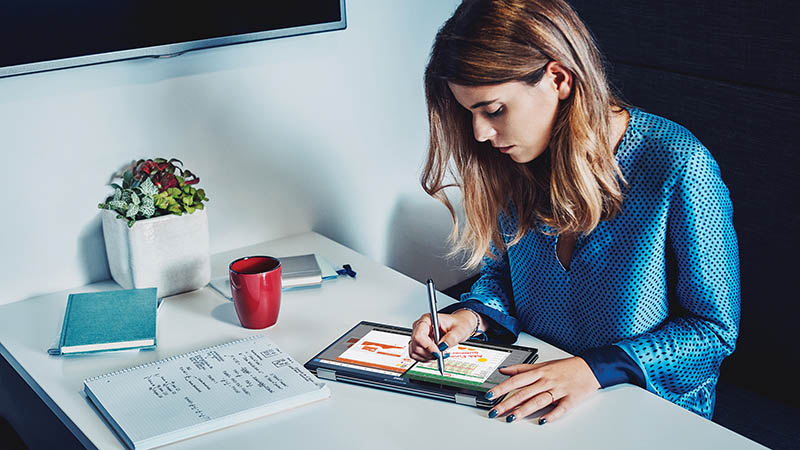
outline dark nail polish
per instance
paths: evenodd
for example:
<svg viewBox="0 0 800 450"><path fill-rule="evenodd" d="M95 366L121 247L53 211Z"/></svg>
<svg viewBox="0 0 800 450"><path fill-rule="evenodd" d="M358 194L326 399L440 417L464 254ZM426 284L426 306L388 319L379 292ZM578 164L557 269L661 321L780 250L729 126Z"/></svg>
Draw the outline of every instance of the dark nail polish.
<svg viewBox="0 0 800 450"><path fill-rule="evenodd" d="M539 425L543 425L547 423L547 422L546 418L542 417L541 417L538 422Z"/></svg>
<svg viewBox="0 0 800 450"><path fill-rule="evenodd" d="M503 365L498 368L499 369L504 369L508 367L509 366Z"/></svg>
<svg viewBox="0 0 800 450"><path fill-rule="evenodd" d="M450 355L449 353L445 353L443 356L443 359L445 359L449 357Z"/></svg>
<svg viewBox="0 0 800 450"><path fill-rule="evenodd" d="M494 395L492 391L487 391L484 396L486 400L487 399L491 399L493 396Z"/></svg>
<svg viewBox="0 0 800 450"><path fill-rule="evenodd" d="M439 357L439 354L435 352L432 352L433 357L436 359L440 358Z"/></svg>
<svg viewBox="0 0 800 450"><path fill-rule="evenodd" d="M441 342L438 347L440 351L443 351L448 348L448 344L445 342Z"/></svg>
<svg viewBox="0 0 800 450"><path fill-rule="evenodd" d="M498 411L496 409L492 409L488 414L489 419L490 418L494 418L498 415Z"/></svg>
<svg viewBox="0 0 800 450"><path fill-rule="evenodd" d="M506 421L509 423L513 422L516 419L515 414L510 414L512 415L507 416Z"/></svg>

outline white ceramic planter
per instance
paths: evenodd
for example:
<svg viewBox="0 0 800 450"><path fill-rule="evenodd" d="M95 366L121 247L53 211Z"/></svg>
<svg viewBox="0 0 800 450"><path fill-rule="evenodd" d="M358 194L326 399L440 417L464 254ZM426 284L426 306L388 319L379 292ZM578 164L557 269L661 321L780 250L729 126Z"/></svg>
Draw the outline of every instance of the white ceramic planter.
<svg viewBox="0 0 800 450"><path fill-rule="evenodd" d="M185 214L181 216L169 215L138 221L129 229L127 221L116 218L117 213L109 210L102 210L103 231L110 271L113 279L125 289L135 288L156 287L158 298L201 288L210 281L210 253L207 215L205 210L198 210L191 214Z"/></svg>

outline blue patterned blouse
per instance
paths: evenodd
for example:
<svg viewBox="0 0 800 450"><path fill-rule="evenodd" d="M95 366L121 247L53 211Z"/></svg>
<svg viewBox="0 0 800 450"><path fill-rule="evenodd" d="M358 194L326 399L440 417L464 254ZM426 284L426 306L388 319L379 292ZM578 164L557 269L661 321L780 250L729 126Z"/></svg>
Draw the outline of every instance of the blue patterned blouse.
<svg viewBox="0 0 800 450"><path fill-rule="evenodd" d="M628 184L620 215L599 224L590 234L578 236L568 271L563 268L556 255L557 236L545 234L554 231L541 224L496 260L485 258L479 279L459 303L448 308L467 307L488 316L495 337L509 341L523 330L573 354L584 356L603 387L620 382L636 382L658 395L704 417L711 418L714 409L715 389L722 360L734 351L740 315L739 265L737 239L732 223L732 205L718 167L708 150L686 129L666 119L632 108L629 123L615 156ZM514 214L499 217L503 234L513 236L517 225ZM617 372L616 381L609 382L607 374Z"/></svg>

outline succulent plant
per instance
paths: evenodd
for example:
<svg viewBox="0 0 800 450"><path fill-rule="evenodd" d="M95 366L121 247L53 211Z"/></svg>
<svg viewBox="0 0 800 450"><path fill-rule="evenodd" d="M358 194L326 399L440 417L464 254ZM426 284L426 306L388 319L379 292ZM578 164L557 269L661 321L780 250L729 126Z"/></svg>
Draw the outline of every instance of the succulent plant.
<svg viewBox="0 0 800 450"><path fill-rule="evenodd" d="M203 189L197 189L193 185L199 183L199 178L188 170L182 168L183 163L177 159L157 158L137 161L122 173L122 185L111 183L115 192L97 207L112 210L118 213L117 218L126 220L131 228L135 221L170 214L182 215L184 213L190 214L199 209L204 209L203 202L209 200Z"/></svg>

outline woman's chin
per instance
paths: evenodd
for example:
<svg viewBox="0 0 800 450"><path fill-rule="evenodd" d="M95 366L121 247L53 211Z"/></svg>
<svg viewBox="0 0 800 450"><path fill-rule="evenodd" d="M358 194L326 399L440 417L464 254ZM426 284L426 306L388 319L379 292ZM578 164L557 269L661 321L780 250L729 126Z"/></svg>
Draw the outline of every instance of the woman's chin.
<svg viewBox="0 0 800 450"><path fill-rule="evenodd" d="M535 158L528 155L512 154L511 153L507 155L515 162L521 164L525 164L530 162Z"/></svg>

